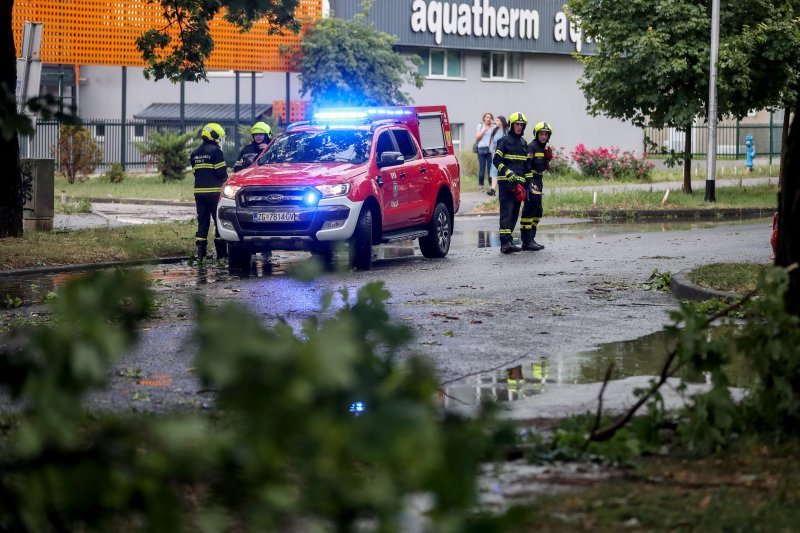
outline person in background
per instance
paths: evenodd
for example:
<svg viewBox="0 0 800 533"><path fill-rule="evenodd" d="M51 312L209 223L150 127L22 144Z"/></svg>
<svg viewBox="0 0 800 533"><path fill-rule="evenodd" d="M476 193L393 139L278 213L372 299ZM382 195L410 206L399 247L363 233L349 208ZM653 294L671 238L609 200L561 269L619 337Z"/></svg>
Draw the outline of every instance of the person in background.
<svg viewBox="0 0 800 533"><path fill-rule="evenodd" d="M484 178L489 176L492 158L492 153L490 150L493 128L493 114L488 112L483 114L482 122L477 126L475 138L477 142L478 174L478 183L480 188L480 192L484 192Z"/></svg>
<svg viewBox="0 0 800 533"><path fill-rule="evenodd" d="M494 154L496 150L498 141L508 133L508 123L506 118L503 115L496 117L490 147L490 154ZM490 182L486 192L491 196L495 195L497 190L497 181L498 171L492 162L490 170Z"/></svg>
<svg viewBox="0 0 800 533"><path fill-rule="evenodd" d="M251 131L253 142L243 147L237 160L234 165L234 173L251 166L260 153L265 149L272 139L271 134L271 129L269 125L263 122L257 122L252 126Z"/></svg>
<svg viewBox="0 0 800 533"><path fill-rule="evenodd" d="M207 238L212 217L215 225L215 246L217 259L227 258L227 244L220 237L217 227L217 205L222 186L227 179L227 169L223 153L220 145L225 135L224 129L218 123L209 123L203 127L201 135L202 139L201 145L191 153L190 161L194 174L194 194L198 218L198 229L196 235L197 257L199 261L204 261L207 251Z"/></svg>

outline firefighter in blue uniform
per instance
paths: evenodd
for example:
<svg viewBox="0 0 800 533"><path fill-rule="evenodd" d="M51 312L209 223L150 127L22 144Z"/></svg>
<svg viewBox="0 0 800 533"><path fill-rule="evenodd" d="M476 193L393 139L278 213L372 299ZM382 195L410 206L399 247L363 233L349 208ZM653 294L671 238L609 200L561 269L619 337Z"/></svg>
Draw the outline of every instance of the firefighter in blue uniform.
<svg viewBox="0 0 800 533"><path fill-rule="evenodd" d="M263 122L256 122L251 129L251 134L253 142L243 147L237 160L234 165L234 173L242 170L252 165L260 154L272 140L271 135L271 129L269 125Z"/></svg>
<svg viewBox="0 0 800 533"><path fill-rule="evenodd" d="M198 230L196 234L197 258L201 261L206 257L208 233L212 217L215 225L215 246L217 259L227 258L227 246L224 240L220 238L217 228L217 205L222 186L227 179L227 169L220 143L225 135L225 131L219 124L209 123L202 128L202 144L192 152L190 159L194 174L194 194L198 218Z"/></svg>
<svg viewBox="0 0 800 533"><path fill-rule="evenodd" d="M552 128L547 121L537 123L534 127L534 139L529 145L532 176L526 187L526 200L522 211L520 224L521 230L522 250L533 251L541 250L545 247L535 241L538 226L543 213L542 201L543 187L543 173L548 170L552 156L552 149L548 143L552 134Z"/></svg>
<svg viewBox="0 0 800 533"><path fill-rule="evenodd" d="M518 252L522 249L514 244L512 235L520 210L521 204L525 197L524 188L529 179L532 178L528 146L523 137L528 120L522 112L515 112L509 116L510 128L508 134L497 142L497 149L493 158L493 164L498 170L498 195L500 206L500 230L501 252L505 254Z"/></svg>

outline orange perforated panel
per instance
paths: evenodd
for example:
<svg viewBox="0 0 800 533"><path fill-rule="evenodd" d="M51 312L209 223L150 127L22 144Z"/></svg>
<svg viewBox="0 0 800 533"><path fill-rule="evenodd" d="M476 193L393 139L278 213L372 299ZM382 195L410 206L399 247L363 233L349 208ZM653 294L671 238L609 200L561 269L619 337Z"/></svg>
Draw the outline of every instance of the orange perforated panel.
<svg viewBox="0 0 800 533"><path fill-rule="evenodd" d="M15 0L13 11L13 26L16 48L20 51L23 25L26 21L43 23L41 59L46 63L85 65L141 66L145 64L135 46L135 39L147 30L164 28L165 24L158 4L140 0ZM268 24L257 22L249 32L243 33L233 25L226 22L219 15L209 24L216 46L207 64L208 69L266 72L283 72L295 70L288 58L281 55L279 47L299 44L301 36L288 33L282 36L268 34ZM321 17L322 0L301 0L297 13L299 20L309 22Z"/></svg>
<svg viewBox="0 0 800 533"><path fill-rule="evenodd" d="M289 112L290 116L290 122L305 120L307 118L309 102L304 100L291 100ZM278 117L281 121L285 121L286 111L286 100L275 100L273 102L272 117Z"/></svg>

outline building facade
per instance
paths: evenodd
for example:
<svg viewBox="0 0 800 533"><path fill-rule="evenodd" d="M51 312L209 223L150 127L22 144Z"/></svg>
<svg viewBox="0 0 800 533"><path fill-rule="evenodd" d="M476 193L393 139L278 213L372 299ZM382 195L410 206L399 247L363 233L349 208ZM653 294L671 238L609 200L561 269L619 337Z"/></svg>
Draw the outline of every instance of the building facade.
<svg viewBox="0 0 800 533"><path fill-rule="evenodd" d="M405 54L418 54L423 60L420 72L427 78L421 90L411 86L404 89L418 105L447 104L453 128L454 140L462 150L470 150L476 129L484 112L507 116L521 110L532 123L547 119L554 127L552 143L569 151L581 143L590 148L612 145L639 152L643 151L643 131L627 123L602 117L590 117L586 111L586 100L577 83L584 69L574 54L591 54L595 46L583 37L578 27L570 25L563 11L563 0L374 0L368 15L375 28L397 37L398 49ZM335 17L351 18L361 11L361 0L329 0L323 3L323 12Z"/></svg>

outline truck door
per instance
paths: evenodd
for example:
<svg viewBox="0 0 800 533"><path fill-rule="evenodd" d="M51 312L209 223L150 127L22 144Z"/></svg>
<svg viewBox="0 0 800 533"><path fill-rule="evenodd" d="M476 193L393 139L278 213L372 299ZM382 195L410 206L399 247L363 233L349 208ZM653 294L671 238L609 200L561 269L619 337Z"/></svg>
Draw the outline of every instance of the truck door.
<svg viewBox="0 0 800 533"><path fill-rule="evenodd" d="M430 189L431 177L425 161L412 136L408 130L394 127L392 131L399 150L404 155L404 163L398 170L398 176L402 184L401 189L402 195L400 208L406 226L424 224L433 208Z"/></svg>
<svg viewBox="0 0 800 533"><path fill-rule="evenodd" d="M383 230L389 230L396 229L405 225L402 211L404 206L403 198L405 194L405 179L401 176L403 165L398 164L377 169L383 184L381 188L381 206L383 214ZM376 165L381 159L381 154L385 152L400 152L389 129L379 133L375 145L375 159Z"/></svg>

